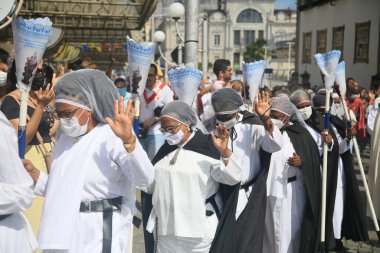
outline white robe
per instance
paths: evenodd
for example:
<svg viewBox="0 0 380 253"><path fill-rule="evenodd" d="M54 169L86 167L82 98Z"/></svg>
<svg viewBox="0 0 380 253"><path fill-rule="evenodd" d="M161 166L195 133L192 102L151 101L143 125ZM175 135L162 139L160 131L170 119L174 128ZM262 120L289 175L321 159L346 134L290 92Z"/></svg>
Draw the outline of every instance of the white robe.
<svg viewBox="0 0 380 253"><path fill-rule="evenodd" d="M181 149L178 154L177 160L174 165L170 165L170 162L177 150L170 153L155 164L155 183L149 187L148 192L153 193L152 202L153 208L150 220L155 220L153 216L157 216L158 226L155 232L158 237L158 252L170 253L208 252L215 233L218 221L215 214L208 217L206 215L206 210L215 211L209 203L205 205L206 199L218 192L219 182L230 185L240 182L241 178L241 168L238 167L233 157L231 157L227 166L221 161L190 150Z"/></svg>
<svg viewBox="0 0 380 253"><path fill-rule="evenodd" d="M244 184L248 182L256 176L261 170L260 157L259 152L261 148L267 152L272 153L280 150L282 145L282 137L281 133L277 127L274 126L273 137L268 133L262 125L256 125L239 123L234 126L238 137L233 142L233 149L232 146L232 142L229 140L229 147L233 152L232 156L242 170L242 178L241 183ZM248 202L248 200L250 193L246 193L244 189L240 189L235 217L237 220ZM251 193L253 185L248 188ZM239 121L243 120L241 114Z"/></svg>
<svg viewBox="0 0 380 253"><path fill-rule="evenodd" d="M283 134L283 145L281 150L276 152L272 153L270 166L267 181L267 204L265 222L265 231L263 241L263 249L262 253L298 253L301 235L301 228L307 196L306 188L303 182L302 170L288 164L288 158L293 156L294 148L288 135L285 131ZM296 176L296 180L288 183L288 178Z"/></svg>
<svg viewBox="0 0 380 253"><path fill-rule="evenodd" d="M0 221L0 252L19 252L25 253L32 252L37 246L37 242L28 222L21 212L28 208L31 205L34 198L33 189L33 181L24 168L18 154L17 133L2 112L0 112L0 197L0 215L14 214Z"/></svg>
<svg viewBox="0 0 380 253"><path fill-rule="evenodd" d="M373 131L371 135L371 151L369 168L368 177L368 183L371 196L376 215L380 218L380 177L379 173L380 165L380 110L377 110L376 118L373 124ZM371 213L368 211L369 215Z"/></svg>
<svg viewBox="0 0 380 253"><path fill-rule="evenodd" d="M114 198L120 196L124 197L121 211L114 211L112 223L112 253L128 252L130 227L135 210L134 201L134 185L142 187L149 185L153 181L154 175L153 167L138 141L135 149L131 154L126 151L120 139L115 135L107 124L99 123L93 130L78 140L65 135L61 136L55 147L52 168L47 184L45 201L39 235L40 247L48 252L64 252L93 253L102 251L103 229L103 212L79 213L79 202L100 200ZM37 184L35 190L43 195L47 179L42 175Z"/></svg>

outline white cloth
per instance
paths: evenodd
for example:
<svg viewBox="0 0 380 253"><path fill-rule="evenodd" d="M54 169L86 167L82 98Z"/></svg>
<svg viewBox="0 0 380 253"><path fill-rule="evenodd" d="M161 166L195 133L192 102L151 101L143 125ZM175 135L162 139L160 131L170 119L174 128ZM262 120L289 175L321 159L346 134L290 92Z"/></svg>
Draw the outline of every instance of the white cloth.
<svg viewBox="0 0 380 253"><path fill-rule="evenodd" d="M338 165L337 185L333 217L333 225L334 235L336 239L341 239L341 230L343 218L344 210L345 185L345 176L343 162L340 156L339 158ZM339 134L335 126L331 124L333 130L337 138L339 145L339 154L343 154L349 149L349 145L347 141Z"/></svg>
<svg viewBox="0 0 380 253"><path fill-rule="evenodd" d="M267 204L265 222L265 230L263 242L263 253L297 253L299 249L301 234L301 227L307 195L306 188L303 183L302 170L298 168L289 165L287 161L289 157L293 156L294 148L287 133L283 132L283 145L280 151L272 153L270 166L267 181ZM288 183L288 178L296 176L296 180Z"/></svg>
<svg viewBox="0 0 380 253"><path fill-rule="evenodd" d="M375 122L377 114L379 110L380 97L379 97L375 99L374 103L371 107L371 110L369 107L368 109L367 126L367 130L370 135L372 135L374 130Z"/></svg>
<svg viewBox="0 0 380 253"><path fill-rule="evenodd" d="M168 236L188 250L184 251L161 251L165 252L198 252L193 246L203 242L208 242L202 249L209 249L212 239L208 235L215 233L217 222L209 222L206 216L206 210L214 211L210 204L205 205L206 199L218 192L219 182L230 185L240 182L241 178L241 169L237 166L233 156L230 159L226 167L222 161L214 159L196 152L180 148L175 165L170 165L170 162L176 153L178 149L170 153L155 164L155 182L149 187L148 192L153 192L153 199L152 197L153 209L152 214L156 214L158 221L157 233L159 237ZM157 247L161 247L159 239ZM165 249L170 246L161 246Z"/></svg>
<svg viewBox="0 0 380 253"><path fill-rule="evenodd" d="M173 101L173 92L166 84L162 90L158 91L159 87L161 84L161 82L157 80L157 87L152 90L147 89L145 88L146 93L148 98L152 96L155 92L158 92L157 95L154 100L147 104L145 100L143 95L141 96L140 101L140 116L139 120L142 124L144 122L153 116L154 116L154 111L156 107L165 105L172 101ZM152 125L148 131L148 135L151 135L162 134L159 130L160 126L160 122L156 122L153 126Z"/></svg>
<svg viewBox="0 0 380 253"><path fill-rule="evenodd" d="M243 184L248 182L256 176L261 170L260 157L259 152L261 148L267 152L272 153L280 150L282 146L282 137L281 133L277 127L274 126L273 137L265 130L264 126L248 124L238 123L234 127L238 137L233 141L233 148L231 140L229 143L229 147L233 152L232 156L242 170L242 178L241 183ZM235 217L238 218L248 202L249 194L246 193L244 189L240 189ZM248 188L251 193L253 185ZM239 122L242 118L240 114Z"/></svg>
<svg viewBox="0 0 380 253"><path fill-rule="evenodd" d="M35 238L28 222L21 212L28 208L31 205L34 198L33 189L33 181L24 168L18 154L18 148L16 132L3 113L0 111L0 188L0 215L14 214L0 221L0 252L32 252L37 246L37 242Z"/></svg>
<svg viewBox="0 0 380 253"><path fill-rule="evenodd" d="M376 117L375 123L373 128L374 130L371 136L371 151L369 168L368 177L368 182L371 195L375 212L379 217L380 211L380 181L379 177L380 177L379 173L380 165L380 111L378 111Z"/></svg>
<svg viewBox="0 0 380 253"><path fill-rule="evenodd" d="M93 130L79 139L62 135L56 144L53 156L52 169L47 182L46 196L39 233L40 249L65 249L69 252L101 252L103 235L103 216L102 212L84 213L79 213L80 202L114 198L120 196L124 198L121 212L117 211L113 212L112 252L127 252L128 248L130 227L134 211L134 185L141 187L146 186L152 182L154 177L153 167L138 141L135 149L131 154L126 151L121 140L115 135L108 124L99 123ZM35 188L43 189L43 183L38 182ZM42 176L39 181L47 181Z"/></svg>

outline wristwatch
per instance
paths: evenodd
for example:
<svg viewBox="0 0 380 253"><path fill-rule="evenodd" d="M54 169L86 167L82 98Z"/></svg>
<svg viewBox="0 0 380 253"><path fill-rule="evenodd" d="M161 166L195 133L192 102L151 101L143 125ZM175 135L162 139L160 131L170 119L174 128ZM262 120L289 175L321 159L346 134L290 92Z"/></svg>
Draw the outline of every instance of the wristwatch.
<svg viewBox="0 0 380 253"><path fill-rule="evenodd" d="M136 145L136 139L137 139L134 135L134 141L133 139L132 143L125 143L123 144L126 149L131 148L135 143Z"/></svg>

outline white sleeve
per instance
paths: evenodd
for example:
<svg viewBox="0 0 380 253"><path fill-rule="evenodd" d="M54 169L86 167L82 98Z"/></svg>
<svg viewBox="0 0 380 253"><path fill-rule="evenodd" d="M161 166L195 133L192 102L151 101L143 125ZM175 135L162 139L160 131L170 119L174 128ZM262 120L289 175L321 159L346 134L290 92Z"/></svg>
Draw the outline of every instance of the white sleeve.
<svg viewBox="0 0 380 253"><path fill-rule="evenodd" d="M342 137L338 132L335 126L331 125L336 136L338 141L339 149L339 154L343 154L345 152L349 149L349 146L347 140L342 138ZM332 146L330 147L333 147L333 143ZM330 149L329 151L331 151Z"/></svg>
<svg viewBox="0 0 380 253"><path fill-rule="evenodd" d="M373 107L371 111L369 112L367 120L367 129L370 135L372 135L374 129L376 117L378 112L378 109L374 107Z"/></svg>
<svg viewBox="0 0 380 253"><path fill-rule="evenodd" d="M112 160L119 166L121 170L124 175L128 176L133 184L138 187L145 187L149 185L153 182L154 178L154 170L153 166L146 153L137 139L134 151L130 153L125 149L121 140L114 135L110 137L115 141L110 141L108 147L108 151Z"/></svg>
<svg viewBox="0 0 380 253"><path fill-rule="evenodd" d="M165 84L165 89L164 87L163 92L165 92L164 95L164 103L165 105L174 100L173 95L174 97L174 94L172 90L166 85Z"/></svg>
<svg viewBox="0 0 380 253"><path fill-rule="evenodd" d="M34 193L37 195L41 196L45 196L46 192L46 188L47 184L48 176L46 173L40 171L40 174L38 179L35 185L34 189Z"/></svg>
<svg viewBox="0 0 380 253"><path fill-rule="evenodd" d="M219 164L215 164L211 166L211 177L216 181L225 184L230 185L234 185L240 182L241 182L242 174L242 170L236 161L234 154L232 154L226 167L222 159L221 160Z"/></svg>
<svg viewBox="0 0 380 253"><path fill-rule="evenodd" d="M277 152L277 151L281 150L282 145L283 141L282 139L282 135L279 129L275 126L274 125L273 132L273 137L269 134L263 126L261 126L253 125L253 141L256 145L256 147L259 151L260 147L265 151L271 153Z"/></svg>
<svg viewBox="0 0 380 253"><path fill-rule="evenodd" d="M34 184L14 184L0 183L0 215L16 213L17 212L26 210L32 203L34 196L32 188Z"/></svg>

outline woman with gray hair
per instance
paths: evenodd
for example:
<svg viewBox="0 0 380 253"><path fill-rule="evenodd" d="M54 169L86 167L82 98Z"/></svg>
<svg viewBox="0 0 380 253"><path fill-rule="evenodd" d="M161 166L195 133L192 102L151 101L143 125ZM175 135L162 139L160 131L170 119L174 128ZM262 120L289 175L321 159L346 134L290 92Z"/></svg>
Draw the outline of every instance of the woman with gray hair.
<svg viewBox="0 0 380 253"><path fill-rule="evenodd" d="M134 186L144 187L152 183L154 175L153 167L133 132L133 119L135 111L130 100L125 111L123 111L123 98L116 102L119 97L117 89L110 80L102 72L94 70L81 70L66 74L60 79L55 88L56 100L56 111L61 123L61 133L54 150L52 168L48 179L46 174L40 173L36 186L35 191L46 196L39 233L39 247L46 252L126 252L129 245L130 228L134 210Z"/></svg>
<svg viewBox="0 0 380 253"><path fill-rule="evenodd" d="M172 101L164 107L161 114L161 129L167 142L161 148L153 160L155 171L155 181L146 191L153 194L152 202L153 207L147 227L148 231L152 232L157 217L157 223L155 229L155 237L158 241L157 252L166 253L208 252L216 230L220 214L219 207L221 198L215 197L219 187L219 182L230 185L240 182L241 178L241 169L236 164L233 158L230 158L231 152L228 148L228 130L221 125L218 129L219 133L218 137L203 134L199 129L201 124L193 110L186 103L179 101Z"/></svg>

